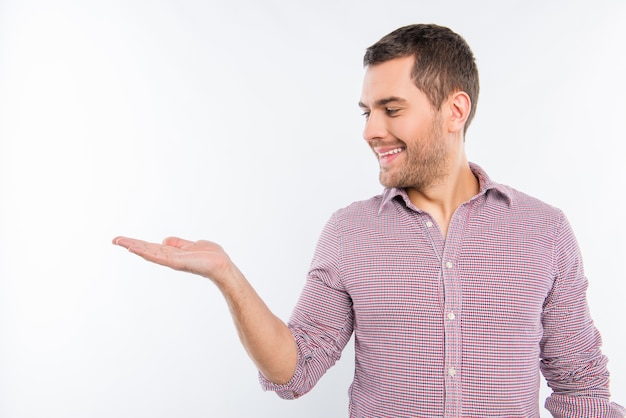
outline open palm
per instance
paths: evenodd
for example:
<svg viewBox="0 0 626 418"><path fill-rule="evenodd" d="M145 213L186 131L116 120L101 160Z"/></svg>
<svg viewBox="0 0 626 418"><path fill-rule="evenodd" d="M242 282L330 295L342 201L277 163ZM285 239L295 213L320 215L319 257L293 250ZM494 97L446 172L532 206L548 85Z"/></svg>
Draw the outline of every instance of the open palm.
<svg viewBox="0 0 626 418"><path fill-rule="evenodd" d="M217 284L226 278L228 274L232 272L234 266L230 259L219 244L208 241L190 241L175 237L167 237L161 244L125 237L117 237L113 240L114 244L121 246L149 261L178 270L197 274L209 278Z"/></svg>

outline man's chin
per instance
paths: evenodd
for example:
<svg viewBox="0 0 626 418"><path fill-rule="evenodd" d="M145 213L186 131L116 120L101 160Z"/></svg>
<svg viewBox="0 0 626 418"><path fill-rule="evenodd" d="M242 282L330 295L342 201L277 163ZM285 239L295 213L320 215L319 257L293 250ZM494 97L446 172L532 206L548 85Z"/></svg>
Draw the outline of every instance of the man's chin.
<svg viewBox="0 0 626 418"><path fill-rule="evenodd" d="M402 187L400 182L396 179L381 171L379 175L379 181L381 185L387 188L398 188Z"/></svg>

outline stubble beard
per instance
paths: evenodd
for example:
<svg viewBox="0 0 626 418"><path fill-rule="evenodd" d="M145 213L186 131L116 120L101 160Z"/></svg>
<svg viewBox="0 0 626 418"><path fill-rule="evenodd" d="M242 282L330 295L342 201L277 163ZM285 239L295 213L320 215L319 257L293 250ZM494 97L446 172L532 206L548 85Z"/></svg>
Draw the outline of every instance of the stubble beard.
<svg viewBox="0 0 626 418"><path fill-rule="evenodd" d="M426 136L416 141L413 141L411 145L406 144L404 161L401 167L385 168L381 167L379 178L380 183L385 187L394 188L409 188L422 191L442 182L445 178L447 171L447 166L446 162L447 150L445 140L439 120L435 120Z"/></svg>

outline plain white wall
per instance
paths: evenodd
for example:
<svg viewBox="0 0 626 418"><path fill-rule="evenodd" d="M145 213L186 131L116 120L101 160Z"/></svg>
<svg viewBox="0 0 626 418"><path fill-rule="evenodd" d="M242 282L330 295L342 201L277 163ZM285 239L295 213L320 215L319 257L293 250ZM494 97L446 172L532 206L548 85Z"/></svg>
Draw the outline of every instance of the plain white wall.
<svg viewBox="0 0 626 418"><path fill-rule="evenodd" d="M278 316L287 319L300 291L320 229L335 209L379 193L376 162L361 139L362 121L358 107L364 49L394 28L414 22L434 22L452 27L468 40L478 59L482 88L477 115L466 140L470 159L482 165L492 177L564 209L577 233L590 279L589 302L596 324L603 334L615 400L626 403L626 349L623 320L626 255L623 196L626 187L625 84L626 3L622 1L316 1L84 1L0 0L0 416L10 418L49 417L240 417L347 416L347 391L353 369L351 348L310 394L292 403L260 390L254 367L241 348L222 297L209 281L151 265L109 243L118 233L157 241L168 235L221 242Z"/></svg>

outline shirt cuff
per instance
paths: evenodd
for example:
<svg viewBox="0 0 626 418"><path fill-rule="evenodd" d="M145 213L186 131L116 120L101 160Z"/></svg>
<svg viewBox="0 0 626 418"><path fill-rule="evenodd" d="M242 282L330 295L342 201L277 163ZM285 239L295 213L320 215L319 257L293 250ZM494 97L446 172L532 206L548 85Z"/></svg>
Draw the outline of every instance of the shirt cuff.
<svg viewBox="0 0 626 418"><path fill-rule="evenodd" d="M259 381L263 390L276 392L277 395L283 399L295 399L305 394L311 388L305 388L305 363L311 359L311 353L301 336L295 334L292 329L298 350L298 357L296 369L290 381L284 384L277 384L267 379L263 374L259 372Z"/></svg>
<svg viewBox="0 0 626 418"><path fill-rule="evenodd" d="M556 418L563 418L575 416L613 418L622 418L626 416L626 408L616 403L608 401L608 399L582 396L573 396L562 394L557 394L553 393L545 402L545 406L552 414Z"/></svg>

